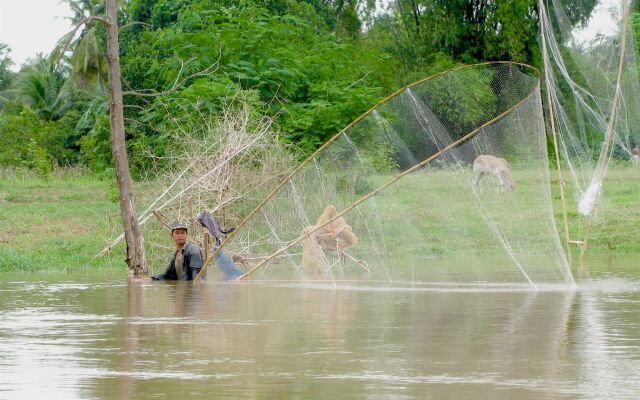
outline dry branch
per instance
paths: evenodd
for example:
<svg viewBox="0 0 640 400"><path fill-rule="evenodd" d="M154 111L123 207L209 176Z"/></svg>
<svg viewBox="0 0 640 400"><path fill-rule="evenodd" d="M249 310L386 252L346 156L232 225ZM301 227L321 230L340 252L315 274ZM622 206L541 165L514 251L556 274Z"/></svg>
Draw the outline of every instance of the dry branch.
<svg viewBox="0 0 640 400"><path fill-rule="evenodd" d="M150 89L143 91L127 91L123 92L124 97L130 95L141 97L153 97L164 96L176 92L184 83L193 78L200 76L204 76L215 71L219 65L221 54L219 54L218 58L213 64L202 70L196 72L187 76L182 79L181 78L185 68L188 64L195 60L195 56L185 62L182 59L178 58L180 64L180 68L170 89L160 92Z"/></svg>
<svg viewBox="0 0 640 400"><path fill-rule="evenodd" d="M225 208L225 221L232 225L243 219L246 201L254 202L268 194L294 165L295 154L285 147L271 131L271 121L267 119L256 120L250 116L253 111L248 105L242 103L226 106L217 120L203 116L195 122L184 123L170 116L170 120L175 123L174 131L170 136L176 138L176 142L169 144L170 153L163 159L165 168L146 171L152 179L141 184L150 188L143 192L138 204L148 204L140 215L140 225L144 228L145 235L159 242L167 239L156 224L145 224L155 214L150 210L161 211L168 220L192 217L205 208L214 214L221 209ZM200 243L205 230L195 223L190 231L190 239ZM122 234L99 254L104 255L122 239ZM154 254L152 264L166 256L161 250ZM186 166L184 160L190 160Z"/></svg>

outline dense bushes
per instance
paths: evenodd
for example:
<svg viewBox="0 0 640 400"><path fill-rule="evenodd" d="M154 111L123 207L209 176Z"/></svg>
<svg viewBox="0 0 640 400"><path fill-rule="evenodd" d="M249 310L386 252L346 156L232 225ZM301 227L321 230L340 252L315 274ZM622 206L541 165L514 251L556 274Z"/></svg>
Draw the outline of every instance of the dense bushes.
<svg viewBox="0 0 640 400"><path fill-rule="evenodd" d="M215 116L221 108L239 97L251 104L255 112L272 117L279 137L309 153L387 95L410 82L459 64L492 59L509 59L536 63L538 57L535 0L510 0L503 2L402 1L390 2L384 14L375 9L375 2L348 0L337 2L313 0L253 1L203 0L130 0L122 3L120 42L124 91L171 92L162 97L125 96L125 116L130 163L134 174L149 168L150 155L163 156L168 142L167 120L188 121L205 116ZM82 30L61 64L39 56L15 74L10 72L6 46L0 46L0 164L46 169L49 164L84 164L100 172L111 165L104 69L105 31L97 25ZM74 5L75 21L84 21L88 15L104 12L100 1L65 0ZM588 2L575 9L578 23L588 17L594 5ZM213 66L206 74L195 74ZM177 77L181 84L173 89Z"/></svg>

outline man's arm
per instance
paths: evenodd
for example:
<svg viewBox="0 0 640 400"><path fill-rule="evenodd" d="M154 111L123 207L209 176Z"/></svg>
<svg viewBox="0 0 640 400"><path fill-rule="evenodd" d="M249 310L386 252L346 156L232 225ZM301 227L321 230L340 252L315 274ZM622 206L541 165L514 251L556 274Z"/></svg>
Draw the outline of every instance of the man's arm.
<svg viewBox="0 0 640 400"><path fill-rule="evenodd" d="M171 272L172 268L175 268L174 264L175 262L175 254L170 261L164 273L157 275L151 276L152 280L166 280L169 276Z"/></svg>

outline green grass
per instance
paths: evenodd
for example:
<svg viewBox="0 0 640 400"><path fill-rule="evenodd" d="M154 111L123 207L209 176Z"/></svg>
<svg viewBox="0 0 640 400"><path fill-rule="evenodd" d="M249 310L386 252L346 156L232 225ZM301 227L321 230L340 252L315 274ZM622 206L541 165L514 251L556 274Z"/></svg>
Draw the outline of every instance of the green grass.
<svg viewBox="0 0 640 400"><path fill-rule="evenodd" d="M602 202L598 206L589 235L589 252L598 253L640 253L640 168L633 166L629 163L611 164L604 182ZM570 239L575 240L583 240L587 231L587 218L574 211L569 211L568 214ZM561 202L557 176L552 170L552 183L555 214L560 235L564 238ZM572 187L568 186L566 192L568 208L572 210L576 210L576 202Z"/></svg>
<svg viewBox="0 0 640 400"><path fill-rule="evenodd" d="M14 271L69 270L84 267L113 267L124 268L122 248L116 250L117 257L109 257L93 260L93 256L114 235L119 223L119 213L117 204L107 199L107 193L111 183L92 176L70 170L55 173L47 179L25 173L0 175L0 271Z"/></svg>
<svg viewBox="0 0 640 400"><path fill-rule="evenodd" d="M93 256L121 231L118 205L113 200L113 182L84 173L70 170L55 173L47 180L32 174L0 173L0 271L17 271L70 270L82 268L107 268L125 271L123 244L116 248L110 256L94 260ZM386 210L386 234L389 239L406 238L408 232L414 239L411 244L402 244L412 251L422 251L429 255L438 255L458 252L460 248L493 249L498 245L494 237L477 233L486 228L472 208L462 206L465 202L457 200L456 193L463 193L467 189L467 183L454 180L447 170L426 170L406 177L375 198L379 206ZM605 254L640 254L640 169L627 165L613 165L604 186L605 196L591 233L589 252ZM489 211L493 219L511 218L514 223L528 223L532 232L540 232L536 208L517 217L500 213L500 203L505 197L494 193L488 181L485 195L497 202ZM530 174L514 171L514 177L518 177L516 192L509 201L521 202L524 207L532 201L533 185L527 182L535 180ZM569 216L572 240L583 239L586 219L572 211ZM561 205L556 176L552 170L552 193L555 207L554 214L559 232L563 235ZM417 207L411 215L401 214L400 210L417 202L428 206ZM453 225L446 222L451 218L459 218L466 223ZM568 189L569 207L575 210L575 201ZM384 181L384 177L372 179L374 187Z"/></svg>

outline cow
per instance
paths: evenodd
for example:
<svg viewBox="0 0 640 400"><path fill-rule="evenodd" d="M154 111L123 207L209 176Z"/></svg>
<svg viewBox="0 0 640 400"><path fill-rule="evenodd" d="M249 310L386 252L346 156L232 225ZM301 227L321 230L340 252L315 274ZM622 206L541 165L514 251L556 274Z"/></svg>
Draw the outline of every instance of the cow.
<svg viewBox="0 0 640 400"><path fill-rule="evenodd" d="M508 191L512 191L515 186L508 163L505 159L489 155L480 155L473 161L473 171L472 186L474 190L482 192L482 183L481 181L485 175L490 174L495 176L498 192Z"/></svg>

